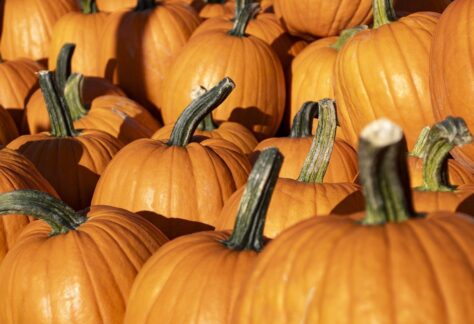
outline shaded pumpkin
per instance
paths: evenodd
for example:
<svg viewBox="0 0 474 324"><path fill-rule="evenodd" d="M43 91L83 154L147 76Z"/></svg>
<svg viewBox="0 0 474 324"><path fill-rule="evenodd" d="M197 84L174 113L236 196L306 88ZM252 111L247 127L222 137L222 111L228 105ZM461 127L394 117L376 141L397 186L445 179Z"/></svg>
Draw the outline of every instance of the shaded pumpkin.
<svg viewBox="0 0 474 324"><path fill-rule="evenodd" d="M395 0L395 9L398 10L411 13L415 12L426 11L430 11L435 12L442 13L446 8L453 0Z"/></svg>
<svg viewBox="0 0 474 324"><path fill-rule="evenodd" d="M2 109L4 108L0 106L0 145L4 146L19 136L19 134L17 128L13 119L6 109Z"/></svg>
<svg viewBox="0 0 474 324"><path fill-rule="evenodd" d="M0 195L0 215L21 214L41 219L30 224L26 227L0 267L0 285L1 293L0 320L4 324L23 323L118 323L123 321L128 296L132 285L138 272L147 259L168 240L160 231L142 217L122 209L105 206L95 206L81 215L61 201L44 193L28 190L19 190ZM20 299L14 297L21 295Z"/></svg>

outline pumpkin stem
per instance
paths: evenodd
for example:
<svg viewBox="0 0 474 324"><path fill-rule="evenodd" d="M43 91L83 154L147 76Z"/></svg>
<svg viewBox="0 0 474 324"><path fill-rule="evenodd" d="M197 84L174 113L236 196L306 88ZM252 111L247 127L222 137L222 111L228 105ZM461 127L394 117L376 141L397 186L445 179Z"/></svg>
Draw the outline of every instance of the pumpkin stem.
<svg viewBox="0 0 474 324"><path fill-rule="evenodd" d="M235 17L238 17L241 13L241 12L247 5L252 4L253 0L236 0L235 3Z"/></svg>
<svg viewBox="0 0 474 324"><path fill-rule="evenodd" d="M68 79L71 74L71 66L72 58L76 45L72 43L65 43L61 49L57 58L55 75L55 79L57 86L58 90L62 93L66 85Z"/></svg>
<svg viewBox="0 0 474 324"><path fill-rule="evenodd" d="M82 10L83 14L92 14L97 13L99 12L97 7L96 5L96 1L94 0L82 0Z"/></svg>
<svg viewBox="0 0 474 324"><path fill-rule="evenodd" d="M447 165L449 153L453 148L467 144L472 143L472 136L465 122L462 118L448 117L447 119L434 125L428 135L426 146L426 153L423 162L423 178L424 184L417 190L428 191L453 191L456 189L449 184L448 169Z"/></svg>
<svg viewBox="0 0 474 324"><path fill-rule="evenodd" d="M368 29L368 25L362 25L351 28L343 30L335 43L330 46L338 51L339 51L348 40L361 31Z"/></svg>
<svg viewBox="0 0 474 324"><path fill-rule="evenodd" d="M74 128L71 117L67 108L65 101L61 96L53 81L53 73L49 71L39 71L39 83L47 108L51 124L51 134L55 137L68 137L77 136L79 133Z"/></svg>
<svg viewBox="0 0 474 324"><path fill-rule="evenodd" d="M199 123L198 128L199 130L204 131L212 131L218 128L218 127L214 122L212 117L212 113L209 113L209 114L205 116L203 120ZM206 88L202 86L198 86L191 91L191 99L194 100L201 96L207 92Z"/></svg>
<svg viewBox="0 0 474 324"><path fill-rule="evenodd" d="M62 201L44 192L33 190L19 190L0 194L0 215L16 214L30 216L40 219L48 223L52 229L51 235L63 234L75 229L87 221L87 216L77 213L70 207Z"/></svg>
<svg viewBox="0 0 474 324"><path fill-rule="evenodd" d="M259 4L254 4L251 3L247 4L243 7L235 18L233 27L229 32L230 35L238 37L243 37L245 36L245 32L248 25L254 14L254 11L258 10L259 6Z"/></svg>
<svg viewBox="0 0 474 324"><path fill-rule="evenodd" d="M196 129L201 121L216 108L227 98L234 88L235 86L234 82L228 77L223 78L217 85L193 101L188 106L181 114L175 124L168 142L168 146L180 146L185 147L190 141Z"/></svg>
<svg viewBox="0 0 474 324"><path fill-rule="evenodd" d="M359 161L360 179L366 204L366 215L362 223L368 225L378 225L390 222L402 222L417 216L413 207L406 157L406 148L402 129L387 119L378 119L364 128L360 136L358 155Z"/></svg>
<svg viewBox="0 0 474 324"><path fill-rule="evenodd" d="M224 245L233 250L253 250L259 252L263 248L264 242L263 234L266 215L282 164L283 158L282 154L275 148L268 148L260 154L249 176L248 181L241 199L234 228L232 233L228 240L223 241Z"/></svg>
<svg viewBox="0 0 474 324"><path fill-rule="evenodd" d="M142 11L155 8L156 5L155 0L138 0L135 8L134 11Z"/></svg>
<svg viewBox="0 0 474 324"><path fill-rule="evenodd" d="M318 103L310 101L303 104L301 108L295 116L293 120L290 136L292 138L302 138L307 137L312 135L313 120L318 114Z"/></svg>
<svg viewBox="0 0 474 324"><path fill-rule="evenodd" d="M387 24L397 20L397 17L393 5L393 0L373 0L373 14L374 18L373 29L379 28L381 26Z"/></svg>
<svg viewBox="0 0 474 324"><path fill-rule="evenodd" d="M409 155L414 157L423 158L426 154L426 145L428 140L428 136L431 129L429 126L425 126L427 127L423 128L415 144L413 149L410 153Z"/></svg>
<svg viewBox="0 0 474 324"><path fill-rule="evenodd" d="M336 136L337 124L337 120L335 102L330 99L323 99L318 102L318 126L309 151L298 179L298 181L309 183L322 183L327 170L327 169L332 152Z"/></svg>
<svg viewBox="0 0 474 324"><path fill-rule="evenodd" d="M83 102L83 90L84 76L79 73L72 73L69 78L64 89L64 95L66 103L72 119L74 121L78 120L85 116L88 112Z"/></svg>

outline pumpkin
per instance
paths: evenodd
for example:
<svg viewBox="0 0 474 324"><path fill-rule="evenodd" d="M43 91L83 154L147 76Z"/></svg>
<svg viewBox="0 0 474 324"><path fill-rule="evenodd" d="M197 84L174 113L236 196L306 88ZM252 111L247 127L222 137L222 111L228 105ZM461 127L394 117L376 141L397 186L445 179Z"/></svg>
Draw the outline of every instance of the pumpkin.
<svg viewBox="0 0 474 324"><path fill-rule="evenodd" d="M154 0L138 0L137 7L132 11L121 11L113 13L108 17L107 22L103 30L99 59L99 68L105 77L125 90L128 96L141 104L154 113L158 115L159 101L162 90L162 82L172 61L179 50L183 47L194 30L199 24L199 19L192 8L181 2L160 2L155 4Z"/></svg>
<svg viewBox="0 0 474 324"><path fill-rule="evenodd" d="M34 60L46 60L48 56L48 50L52 34L52 30L55 22L68 12L80 10L75 0L57 0L53 1L35 0L5 0L2 35L0 49L3 59L12 60L22 58L28 58Z"/></svg>
<svg viewBox="0 0 474 324"><path fill-rule="evenodd" d="M408 178L402 129L390 122L377 120L362 131L359 147L359 162L363 189L366 200L366 211L346 217L313 217L290 228L268 244L259 257L253 272L241 291L234 310L232 323L262 323L272 313L272 323L467 323L474 321L474 295L468 292L474 291L473 271L474 255L468 252L474 250L474 222L465 215L448 212L438 212L419 215L414 212Z"/></svg>
<svg viewBox="0 0 474 324"><path fill-rule="evenodd" d="M359 186L348 181L337 183L324 183L325 174L333 159L332 152L335 146L334 141L336 129L336 114L334 103L330 100L321 100L318 105L320 122L316 134L313 139L300 173L297 179L284 178L281 171L274 191L272 200L269 206L264 235L273 238L285 229L305 219L315 216L323 216L331 213L344 214L352 213L357 210L363 210L364 204ZM218 218L217 230L230 229L234 222L237 209L243 189L241 188L226 202ZM285 159L291 159L294 155L284 153ZM347 157L350 161L350 153ZM286 162L282 165L282 171Z"/></svg>
<svg viewBox="0 0 474 324"><path fill-rule="evenodd" d="M105 12L113 12L117 11L130 10L134 8L136 6L137 2L136 0L96 0L96 3L99 10Z"/></svg>
<svg viewBox="0 0 474 324"><path fill-rule="evenodd" d="M6 145L14 139L18 137L19 136L17 128L13 119L10 115L7 110L0 106L0 145Z"/></svg>
<svg viewBox="0 0 474 324"><path fill-rule="evenodd" d="M253 133L244 126L238 123L230 122L223 122L218 125L213 121L211 113L203 119L203 120L198 126L193 135L205 138L218 138L226 140L234 144L244 153L248 155L254 150L258 143ZM166 140L170 137L175 124L173 123L165 126L155 132L152 137L153 139L162 140ZM193 91L192 98L192 101L203 94L208 91L203 87L198 87Z"/></svg>
<svg viewBox="0 0 474 324"><path fill-rule="evenodd" d="M231 18L234 16L235 4L233 1L223 0L206 0L207 4L201 9L199 13L199 17L206 19L216 17L226 17Z"/></svg>
<svg viewBox="0 0 474 324"><path fill-rule="evenodd" d="M7 147L19 152L28 158L37 167L40 172L51 184L66 203L77 210L83 209L89 206L95 186L100 176L109 162L122 146L121 142L108 134L97 130L82 130L78 131L73 127L70 115L65 103L60 97L55 85L52 80L52 72L40 71L39 76L40 85L45 98L51 122L51 132L32 135L24 135L11 142Z"/></svg>
<svg viewBox="0 0 474 324"><path fill-rule="evenodd" d="M162 116L165 124L174 123L189 99L191 91L198 86L208 88L227 75L239 85L226 101L213 113L213 117L217 122L228 121L241 123L252 131L258 140L275 135L283 116L285 101L285 84L283 71L280 61L269 45L255 37L246 35L245 30L251 15L251 6L247 6L236 20L234 27L228 32L220 31L210 32L190 40L174 61L164 82L163 95L161 106Z"/></svg>
<svg viewBox="0 0 474 324"><path fill-rule="evenodd" d="M84 74L88 76L95 76L100 77L102 73L99 68L99 64L100 36L108 15L106 13L98 12L95 4L95 0L82 0L83 5L82 12L72 12L65 15L56 22L53 29L51 42L49 48L49 69L53 71L56 67L56 59L65 43L75 43L75 53L71 63L71 71Z"/></svg>
<svg viewBox="0 0 474 324"><path fill-rule="evenodd" d="M310 39L317 37L337 36L342 30L364 24L366 24L372 19L371 4L371 0L356 0L352 1L336 0L331 1L319 0L274 0L274 9L277 16L292 35Z"/></svg>
<svg viewBox="0 0 474 324"><path fill-rule="evenodd" d="M20 154L6 148L0 150L0 192L2 193L22 189L32 189L45 192L57 197L57 194L53 188L30 161ZM0 263L16 241L23 228L31 222L29 217L22 215L12 215L11 217L0 217Z"/></svg>
<svg viewBox="0 0 474 324"><path fill-rule="evenodd" d="M416 13L396 20L391 1L381 0L374 0L373 4L375 12L373 29L362 31L351 37L337 55L335 71L335 97L338 104L338 116L345 137L351 145L355 146L358 135L365 125L379 117L389 118L406 130L405 134L408 146L411 151L421 129L434 123L434 117L431 104L429 85L429 63L430 45L439 14L433 13Z"/></svg>
<svg viewBox="0 0 474 324"><path fill-rule="evenodd" d="M212 229L216 221L216 214L221 209L224 202L236 189L245 183L250 169L250 164L246 156L232 143L219 139L209 139L197 142L190 142L193 134L200 121L221 103L233 89L234 83L229 78L225 78L215 87L191 103L184 111L176 123L169 140L165 142L149 139L141 139L133 142L120 151L100 178L94 193L93 204L104 204L123 208L144 215L161 229L170 238L199 231Z"/></svg>
<svg viewBox="0 0 474 324"><path fill-rule="evenodd" d="M0 214L4 215L19 214L31 216L43 220L31 223L24 230L17 242L2 263L0 269L0 285L1 293L0 320L4 324L23 323L118 323L123 321L128 294L138 272L147 259L161 246L167 242L167 238L156 228L143 218L127 211L109 206L94 206L88 211L82 214L77 213L63 202L44 193L30 190L19 190L0 195Z"/></svg>
<svg viewBox="0 0 474 324"><path fill-rule="evenodd" d="M232 233L228 231L210 231L196 233L175 239L150 258L138 275L131 292L124 323L222 323L230 323L230 316L240 289L251 273L259 253L264 246L263 230L266 212L278 174L282 158L277 149L271 148L261 154L250 175ZM184 284L178 284L185 278Z"/></svg>
<svg viewBox="0 0 474 324"><path fill-rule="evenodd" d="M432 11L442 13L446 8L453 0L396 0L395 5L395 9L402 11L411 13L413 12L428 11Z"/></svg>
<svg viewBox="0 0 474 324"><path fill-rule="evenodd" d="M462 116L468 125L474 125L474 118L471 104L474 99L474 93L472 85L474 81L474 70L466 67L472 67L474 63L474 54L471 49L474 45L474 35L472 31L474 27L474 6L471 0L457 0L450 5L442 15L433 37L433 42L430 60L430 81L433 106L433 110L437 120L442 120L448 116ZM474 143L453 149L452 156L472 173L474 173Z"/></svg>

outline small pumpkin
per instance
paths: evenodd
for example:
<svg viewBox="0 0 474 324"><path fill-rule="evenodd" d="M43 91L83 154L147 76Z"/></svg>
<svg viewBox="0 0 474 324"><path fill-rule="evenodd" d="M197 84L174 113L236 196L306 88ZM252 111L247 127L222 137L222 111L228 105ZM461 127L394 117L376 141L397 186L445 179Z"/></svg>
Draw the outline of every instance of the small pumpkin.
<svg viewBox="0 0 474 324"><path fill-rule="evenodd" d="M10 251L0 266L0 321L5 324L28 323L107 323L118 323L123 321L128 295L137 274L144 263L158 248L168 241L160 231L142 217L122 209L105 206L95 206L81 215L61 201L44 193L28 190L22 190L0 194L0 215L20 214L42 219L27 225L14 247ZM19 300L16 296L22 296Z"/></svg>

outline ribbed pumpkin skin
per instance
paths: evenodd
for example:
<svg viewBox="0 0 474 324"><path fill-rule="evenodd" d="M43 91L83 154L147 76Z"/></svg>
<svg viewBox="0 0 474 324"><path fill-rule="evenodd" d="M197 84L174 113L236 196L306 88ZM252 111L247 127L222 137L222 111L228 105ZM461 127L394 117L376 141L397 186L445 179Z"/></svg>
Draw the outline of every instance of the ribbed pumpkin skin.
<svg viewBox="0 0 474 324"><path fill-rule="evenodd" d="M274 0L274 9L276 14L292 35L300 36L306 38L335 36L345 29L368 23L372 17L372 0L351 0L353 1L337 0L330 1L322 0Z"/></svg>
<svg viewBox="0 0 474 324"><path fill-rule="evenodd" d="M396 22L384 25L374 30L361 31L350 39L341 50L337 58L335 71L336 77L336 86L335 95L338 106L338 116L345 137L351 145L356 146L359 133L367 123L381 117L386 117L401 126L405 131L408 147L412 148L422 128L435 122L432 110L429 85L429 60L431 40L439 15L434 13L417 13L400 19Z"/></svg>
<svg viewBox="0 0 474 324"><path fill-rule="evenodd" d="M201 10L199 13L199 17L204 18L202 19L207 19L215 17L226 17L231 18L234 16L235 10L235 3L230 1L226 1L228 2L226 2L222 4L215 3L217 4L210 3L206 4Z"/></svg>
<svg viewBox="0 0 474 324"><path fill-rule="evenodd" d="M18 128L21 124L27 99L38 85L38 79L35 73L42 69L41 65L36 62L29 59L19 59L11 61L7 61L0 63L0 87L3 91L0 91L0 105L9 112L15 121Z"/></svg>
<svg viewBox="0 0 474 324"><path fill-rule="evenodd" d="M19 135L17 128L13 119L7 111L0 106L0 145L6 145L14 139L18 137Z"/></svg>
<svg viewBox="0 0 474 324"><path fill-rule="evenodd" d="M214 138L226 140L236 145L243 153L250 154L254 150L258 143L253 134L245 127L238 123L228 122L223 122L216 130L210 131L206 131L197 129L194 133L194 136L208 138ZM174 124L170 124L163 127L153 134L152 138L159 140L166 140L170 137Z"/></svg>
<svg viewBox="0 0 474 324"><path fill-rule="evenodd" d="M429 212L444 211L463 213L474 217L474 184L464 185L458 186L454 192L428 192L415 190L413 194L414 205L416 210L419 211Z"/></svg>
<svg viewBox="0 0 474 324"><path fill-rule="evenodd" d="M430 81L434 113L438 121L450 115L463 117L470 128L474 123L474 115L472 109L472 103L474 99L474 93L473 89L474 79L474 2L467 0L457 0L443 13L433 39L432 55L430 62L431 71L430 76ZM472 143L453 150L451 154L474 174L474 145Z"/></svg>
<svg viewBox="0 0 474 324"><path fill-rule="evenodd" d="M264 235L270 238L274 238L284 230L302 221L315 216L324 216L332 213L343 214L350 214L354 211L359 211L364 209L364 200L358 185L347 183L329 184L312 184L300 182L291 179L279 178L275 187L270 205L268 210L265 224ZM224 230L233 228L244 188L241 188L228 199L219 215L216 230Z"/></svg>
<svg viewBox="0 0 474 324"><path fill-rule="evenodd" d="M230 316L241 287L251 272L256 261L258 254L254 251L234 251L224 246L221 242L229 238L229 232L204 232L190 235L172 241L151 257L137 277L131 292L124 324L147 323L230 323ZM176 287L183 284L188 285L185 296L181 298L170 298ZM211 312L209 303L214 304ZM192 283L188 280L183 278L192 278Z"/></svg>
<svg viewBox="0 0 474 324"><path fill-rule="evenodd" d="M32 163L20 154L8 149L2 149L0 152L0 192L2 193L22 189L32 189L42 191L48 193L53 196L58 197L54 189L38 171ZM18 236L26 225L30 223L30 219L26 216L20 215L13 215L6 217L0 217L0 264L6 254L16 241Z"/></svg>
<svg viewBox="0 0 474 324"><path fill-rule="evenodd" d="M71 68L72 72L81 73L88 76L102 76L103 72L99 68L100 37L108 15L105 13L85 14L73 12L65 15L55 23L53 31L51 43L49 49L49 70L55 70L56 66L56 59L63 45L67 43L72 43L76 45L72 59Z"/></svg>
<svg viewBox="0 0 474 324"><path fill-rule="evenodd" d="M161 232L144 219L124 210L105 206L94 206L88 213L89 220L78 228L65 234L48 237L52 229L42 221L35 221L27 227L16 244L0 267L0 286L2 290L0 312L0 321L5 324L22 323L122 323L129 292L137 274L144 263L167 239Z"/></svg>
<svg viewBox="0 0 474 324"><path fill-rule="evenodd" d="M137 0L96 0L96 2L97 6L100 11L108 12L112 12L125 10L134 8L137 4Z"/></svg>
<svg viewBox="0 0 474 324"><path fill-rule="evenodd" d="M85 130L77 137L55 138L46 133L31 135L24 135L11 142L7 147L17 151L32 161L39 171L51 184L65 202L75 210L80 210L90 206L92 195L98 179L112 158L122 148L122 143L108 134L97 130Z"/></svg>
<svg viewBox="0 0 474 324"><path fill-rule="evenodd" d="M133 99L148 108L158 109L162 88L161 84L171 62L176 54L185 44L200 21L193 9L182 3L178 2L172 3L164 2L158 4L154 9L142 11L117 12L110 15L103 31L99 62L99 68L105 77L117 84Z"/></svg>
<svg viewBox="0 0 474 324"><path fill-rule="evenodd" d="M47 110L43 95L40 89L33 93L26 106L25 119L24 117L22 128L32 134L37 134L45 131L49 131L51 127ZM106 95L125 96L125 95L121 89L115 86L105 79L94 77L86 77L84 81L83 96L84 104L88 105L97 97Z"/></svg>
<svg viewBox="0 0 474 324"><path fill-rule="evenodd" d="M101 204L119 207L135 212L140 212L156 225L170 238L200 230L210 230L215 223L217 215L226 200L236 189L245 184L251 167L247 159L238 148L229 142L217 139L210 139L197 143L190 143L185 147L169 146L165 143L156 140L142 139L125 146L113 160L98 182L93 199L93 205ZM181 220L170 220L166 218L178 218Z"/></svg>
<svg viewBox="0 0 474 324"><path fill-rule="evenodd" d="M449 158L448 162L448 170L449 184L456 186L460 185L469 184L474 184L474 174L471 173L458 162ZM407 158L410 176L410 182L412 188L422 186L423 184L423 160L415 157L409 157Z"/></svg>
<svg viewBox="0 0 474 324"><path fill-rule="evenodd" d="M395 0L395 9L406 12L432 11L442 13L446 8L453 0Z"/></svg>
<svg viewBox="0 0 474 324"><path fill-rule="evenodd" d="M474 226L472 220L461 214L443 213L430 213L427 219L418 219L405 222L380 226L362 226L347 217L316 217L300 223L283 233L269 244L259 257L255 269L238 299L232 323L261 323L272 313L272 323L376 323L471 323L474 319L474 294L473 268L474 254L468 252L474 250Z"/></svg>
<svg viewBox="0 0 474 324"><path fill-rule="evenodd" d="M39 60L48 58L48 50L54 24L60 18L65 14L71 11L80 10L75 0L57 0L53 1L35 0L6 0L5 3L1 44L0 50L3 59L11 60L19 58L29 58L33 60Z"/></svg>
<svg viewBox="0 0 474 324"><path fill-rule="evenodd" d="M165 124L173 123L190 101L192 90L199 86L209 89L224 77L229 76L237 86L227 99L212 114L216 122L229 121L241 123L253 132L259 140L266 137L272 136L276 133L283 116L285 101L285 84L282 66L277 56L271 48L261 40L252 36L241 38L235 37L221 31L217 31L191 39L174 61L164 82L162 106L162 116Z"/></svg>

